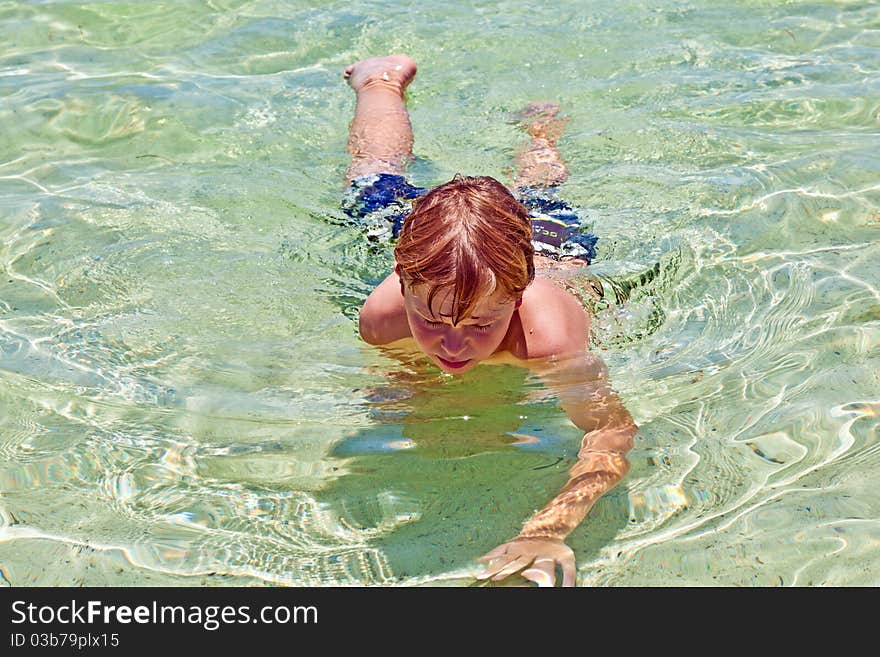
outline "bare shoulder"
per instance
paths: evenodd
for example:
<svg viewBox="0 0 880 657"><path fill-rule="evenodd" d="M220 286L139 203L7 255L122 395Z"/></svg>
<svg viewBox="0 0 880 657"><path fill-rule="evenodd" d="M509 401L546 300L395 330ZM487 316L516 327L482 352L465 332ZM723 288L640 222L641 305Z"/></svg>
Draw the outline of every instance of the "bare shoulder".
<svg viewBox="0 0 880 657"><path fill-rule="evenodd" d="M359 332L364 341L372 345L384 345L411 335L405 312L400 285L400 279L396 273L392 272L369 296L361 309L359 316Z"/></svg>
<svg viewBox="0 0 880 657"><path fill-rule="evenodd" d="M590 329L590 317L579 301L570 293L548 279L539 277L525 290L523 302L519 310L519 316L522 327L522 339L518 340L511 349L516 357L529 359L544 358L585 352Z"/></svg>

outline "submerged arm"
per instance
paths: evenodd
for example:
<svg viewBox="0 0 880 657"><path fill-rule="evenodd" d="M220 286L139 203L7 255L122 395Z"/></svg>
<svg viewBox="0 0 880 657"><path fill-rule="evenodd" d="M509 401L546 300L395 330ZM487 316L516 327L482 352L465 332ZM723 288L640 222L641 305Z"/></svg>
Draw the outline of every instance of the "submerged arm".
<svg viewBox="0 0 880 657"><path fill-rule="evenodd" d="M637 427L623 403L611 389L604 363L596 356L588 354L584 360L566 363L541 375L546 383L559 394L563 408L571 421L585 432L576 464L571 468L569 479L558 496L526 523L520 537L543 537L563 540L583 519L597 499L620 481L630 469L626 455L632 446Z"/></svg>
<svg viewBox="0 0 880 657"><path fill-rule="evenodd" d="M626 455L632 446L637 427L623 403L611 389L606 366L596 355L583 354L563 361L544 363L538 373L548 386L557 393L570 420L585 432L575 465L570 469L568 481L559 494L529 520L516 538L485 555L482 559L491 563L480 578L500 579L528 567L522 575L541 584L550 585L554 582L556 563L562 565L564 586L574 585L574 555L563 541L581 522L597 500L620 481L630 469Z"/></svg>

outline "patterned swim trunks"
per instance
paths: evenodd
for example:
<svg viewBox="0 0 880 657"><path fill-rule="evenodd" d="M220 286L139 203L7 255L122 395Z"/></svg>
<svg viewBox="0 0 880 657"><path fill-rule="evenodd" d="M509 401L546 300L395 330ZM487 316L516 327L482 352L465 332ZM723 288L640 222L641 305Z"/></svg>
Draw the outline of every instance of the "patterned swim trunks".
<svg viewBox="0 0 880 657"><path fill-rule="evenodd" d="M598 238L586 231L577 213L564 201L559 198L556 187L530 186L516 189L516 199L527 208L532 221L533 239L536 254L558 259L572 257L591 262L595 256L595 246ZM427 189L411 185L403 176L382 173L356 178L346 192L342 202L342 210L367 231L368 238L375 241L387 242L396 238L411 207L413 200L427 193Z"/></svg>

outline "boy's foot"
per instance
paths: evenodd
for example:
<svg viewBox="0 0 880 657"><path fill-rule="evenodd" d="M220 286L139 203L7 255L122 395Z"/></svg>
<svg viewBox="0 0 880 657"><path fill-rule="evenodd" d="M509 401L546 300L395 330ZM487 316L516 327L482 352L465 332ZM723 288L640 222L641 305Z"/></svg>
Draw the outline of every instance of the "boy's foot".
<svg viewBox="0 0 880 657"><path fill-rule="evenodd" d="M368 86L375 84L391 85L397 88L402 93L416 75L417 69L415 61L406 55L391 55L387 56L363 59L345 68L343 73L344 77L355 92L359 92Z"/></svg>
<svg viewBox="0 0 880 657"><path fill-rule="evenodd" d="M561 137L568 119L564 118L557 118L560 107L557 103L547 102L531 102L524 108L513 115L514 122L522 124L527 133L534 138L548 140L552 145Z"/></svg>
<svg viewBox="0 0 880 657"><path fill-rule="evenodd" d="M524 122L528 119L543 117L551 117L556 115L559 110L559 104L550 102L531 102L513 115L516 122Z"/></svg>

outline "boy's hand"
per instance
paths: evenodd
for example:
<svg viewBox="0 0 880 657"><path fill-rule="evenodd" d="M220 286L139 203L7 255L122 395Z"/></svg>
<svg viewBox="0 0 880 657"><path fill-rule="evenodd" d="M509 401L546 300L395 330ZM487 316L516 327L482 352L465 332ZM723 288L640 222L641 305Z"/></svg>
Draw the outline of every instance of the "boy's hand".
<svg viewBox="0 0 880 657"><path fill-rule="evenodd" d="M555 585L555 572L557 563L561 566L563 574L562 587L573 587L575 582L575 561L573 552L562 540L551 538L529 538L517 537L491 551L477 560L489 562L484 572L476 578L497 581L520 571L521 576L538 584L539 587L549 587Z"/></svg>

